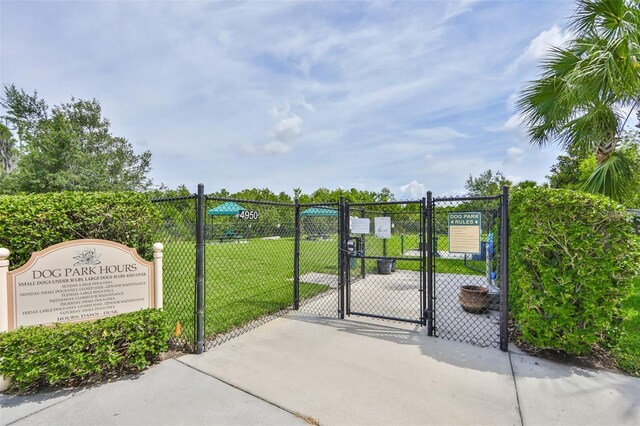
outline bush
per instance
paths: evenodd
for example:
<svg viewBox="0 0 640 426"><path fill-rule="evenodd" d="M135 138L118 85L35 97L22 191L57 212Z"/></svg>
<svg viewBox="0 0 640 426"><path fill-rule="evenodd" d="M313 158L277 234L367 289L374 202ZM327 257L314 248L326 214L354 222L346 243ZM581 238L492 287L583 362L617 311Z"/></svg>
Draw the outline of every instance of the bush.
<svg viewBox="0 0 640 426"><path fill-rule="evenodd" d="M40 326L22 327L12 331L0 334L0 375L11 381L10 391L22 392L52 385L76 385L140 371L155 361L160 353L167 350L167 343L169 336L168 324L162 311L149 309L102 319L91 322L57 324L53 326Z"/></svg>
<svg viewBox="0 0 640 426"><path fill-rule="evenodd" d="M137 249L140 255L148 260L152 259L152 247L159 214L144 194L123 192L117 193L107 193L62 192L28 195L0 195L0 247L7 247L12 253L10 260L13 268L19 267L29 259L32 252L41 250L51 245L65 241L86 238L93 238L111 240Z"/></svg>
<svg viewBox="0 0 640 426"><path fill-rule="evenodd" d="M594 346L609 343L618 335L620 302L627 296L631 279L640 272L640 244L633 230L631 219L622 207L607 198L566 190L532 188L514 192L510 206L510 238L511 306L514 319L524 341L538 348L557 349L574 354L584 354Z"/></svg>

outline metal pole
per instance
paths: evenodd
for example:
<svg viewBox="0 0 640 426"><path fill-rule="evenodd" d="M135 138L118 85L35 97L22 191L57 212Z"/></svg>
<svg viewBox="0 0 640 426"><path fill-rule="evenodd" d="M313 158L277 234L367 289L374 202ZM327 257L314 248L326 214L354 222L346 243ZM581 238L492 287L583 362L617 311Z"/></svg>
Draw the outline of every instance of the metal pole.
<svg viewBox="0 0 640 426"><path fill-rule="evenodd" d="M422 324L423 326L427 325L427 315L425 315L425 311L427 308L427 291L426 287L427 283L426 258L424 250L422 250L421 255L420 272L421 270L421 310ZM423 197L421 201L420 228L421 229L420 236L420 245L424 248L426 244L427 240L425 235L427 231L426 226L426 199Z"/></svg>
<svg viewBox="0 0 640 426"><path fill-rule="evenodd" d="M387 240L385 237L383 240L383 257L386 257L387 255ZM383 211L382 213L383 217L386 216L386 212Z"/></svg>
<svg viewBox="0 0 640 426"><path fill-rule="evenodd" d="M429 336L434 336L435 321L434 302L434 282L433 259L433 218L434 220L433 209L432 192L428 190L426 201L426 233L427 267L427 332ZM424 244L421 248L424 249Z"/></svg>
<svg viewBox="0 0 640 426"><path fill-rule="evenodd" d="M366 266L365 262L366 262L364 258L362 258L361 261L361 277L364 279L366 275ZM366 243L365 234L361 234L362 242L362 243L361 249L364 255L366 252ZM366 217L366 213L364 208L362 208L361 211L361 217L364 218Z"/></svg>
<svg viewBox="0 0 640 426"><path fill-rule="evenodd" d="M500 255L500 271L501 275L500 290L500 348L503 352L508 350L508 300L509 272L508 268L509 246L509 215L508 211L509 197L509 190L508 186L503 186L501 205L501 234Z"/></svg>
<svg viewBox="0 0 640 426"><path fill-rule="evenodd" d="M346 244L346 240L348 232L348 217L346 211L344 196L340 196L340 202L341 218L339 255L340 263L339 303L339 311L341 320L345 318L345 295L346 275L345 271L348 267L348 260L345 261Z"/></svg>
<svg viewBox="0 0 640 426"><path fill-rule="evenodd" d="M204 210L205 206L204 185L198 184L196 220L196 340L196 350L197 354L201 354L204 349L204 260Z"/></svg>
<svg viewBox="0 0 640 426"><path fill-rule="evenodd" d="M299 307L299 296L300 274L300 207L298 197L295 200L295 224L294 247L294 302L293 309L298 311Z"/></svg>

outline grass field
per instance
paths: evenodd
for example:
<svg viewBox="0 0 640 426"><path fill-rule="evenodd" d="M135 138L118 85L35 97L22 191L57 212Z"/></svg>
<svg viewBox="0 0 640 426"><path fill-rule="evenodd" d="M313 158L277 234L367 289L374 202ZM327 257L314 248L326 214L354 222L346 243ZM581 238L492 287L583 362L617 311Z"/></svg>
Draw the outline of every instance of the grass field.
<svg viewBox="0 0 640 426"><path fill-rule="evenodd" d="M293 305L293 264L294 242L290 237L274 240L253 239L228 242L208 242L205 247L205 332L208 337L225 332L268 314L277 312ZM177 338L188 344L194 341L195 319L194 311L195 299L195 248L193 242L169 242L165 244L164 269L164 307L175 327L179 321L182 334ZM301 240L300 275L315 272L337 275L338 251L337 235L328 240ZM404 243L399 235L387 241L387 256L402 256L402 245L405 251L418 249L418 236L404 236ZM482 274L464 266L462 259L438 259L436 261L436 271L471 275ZM300 298L304 299L328 290L329 286L300 282ZM382 256L382 240L371 237L367 241L367 256ZM397 261L397 269L419 270L420 261ZM441 237L438 241L438 250L447 250L447 239ZM468 261L468 264L484 270L485 261ZM376 261L370 261L366 263L369 274L376 271Z"/></svg>

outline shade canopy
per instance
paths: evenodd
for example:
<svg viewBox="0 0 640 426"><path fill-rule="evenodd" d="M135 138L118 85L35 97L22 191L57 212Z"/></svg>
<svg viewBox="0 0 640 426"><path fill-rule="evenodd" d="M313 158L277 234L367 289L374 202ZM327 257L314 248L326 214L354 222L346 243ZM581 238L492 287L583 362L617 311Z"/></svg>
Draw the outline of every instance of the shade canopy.
<svg viewBox="0 0 640 426"><path fill-rule="evenodd" d="M208 214L210 215L229 216L233 216L237 215L241 212L246 210L245 208L234 202L226 202L214 208L208 210Z"/></svg>
<svg viewBox="0 0 640 426"><path fill-rule="evenodd" d="M301 212L300 215L302 217L308 217L329 216L338 216L338 212L336 209L332 209L324 207L312 207Z"/></svg>

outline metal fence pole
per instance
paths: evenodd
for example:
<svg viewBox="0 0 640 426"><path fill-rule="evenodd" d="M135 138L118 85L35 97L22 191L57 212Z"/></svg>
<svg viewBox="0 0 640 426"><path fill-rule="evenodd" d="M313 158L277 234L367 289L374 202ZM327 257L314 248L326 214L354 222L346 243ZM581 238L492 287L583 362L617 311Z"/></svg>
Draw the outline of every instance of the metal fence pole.
<svg viewBox="0 0 640 426"><path fill-rule="evenodd" d="M365 260L363 257L361 260L361 277L364 279L366 276L366 267ZM366 254L366 243L365 234L361 234L361 242L362 240L361 250L363 254ZM361 217L364 218L366 217L366 213L364 208L362 208L361 211Z"/></svg>
<svg viewBox="0 0 640 426"><path fill-rule="evenodd" d="M420 246L424 248L421 250L420 270L421 275L420 279L421 283L421 305L422 313L421 311L422 324L423 326L427 325L428 317L425 311L427 308L427 283L426 258L424 249L427 242L426 234L427 230L426 219L426 198L422 197L420 208L421 209L420 218Z"/></svg>
<svg viewBox="0 0 640 426"><path fill-rule="evenodd" d="M294 246L294 304L293 309L298 311L299 307L299 296L300 274L300 207L298 197L295 200L295 223Z"/></svg>
<svg viewBox="0 0 640 426"><path fill-rule="evenodd" d="M339 311L341 320L345 318L345 293L346 275L345 270L349 267L348 260L345 263L346 237L348 230L348 221L344 218L348 217L346 215L345 201L344 196L340 196L340 216L339 261L340 272L339 276L340 278L339 286L340 290L339 295Z"/></svg>
<svg viewBox="0 0 640 426"><path fill-rule="evenodd" d="M434 301L434 282L433 259L433 226L434 218L432 192L428 190L426 201L426 234L427 268L427 332L430 337L434 335L435 322ZM424 251L424 246L422 248Z"/></svg>
<svg viewBox="0 0 640 426"><path fill-rule="evenodd" d="M509 190L508 186L503 186L501 205L501 230L500 255L500 273L501 277L500 288L500 348L503 352L508 350L508 300L509 272L508 267L509 245L509 215L508 211L509 197Z"/></svg>
<svg viewBox="0 0 640 426"><path fill-rule="evenodd" d="M204 214L205 204L204 185L199 183L198 188L196 208L196 289L196 353L201 354L204 349L204 260Z"/></svg>

